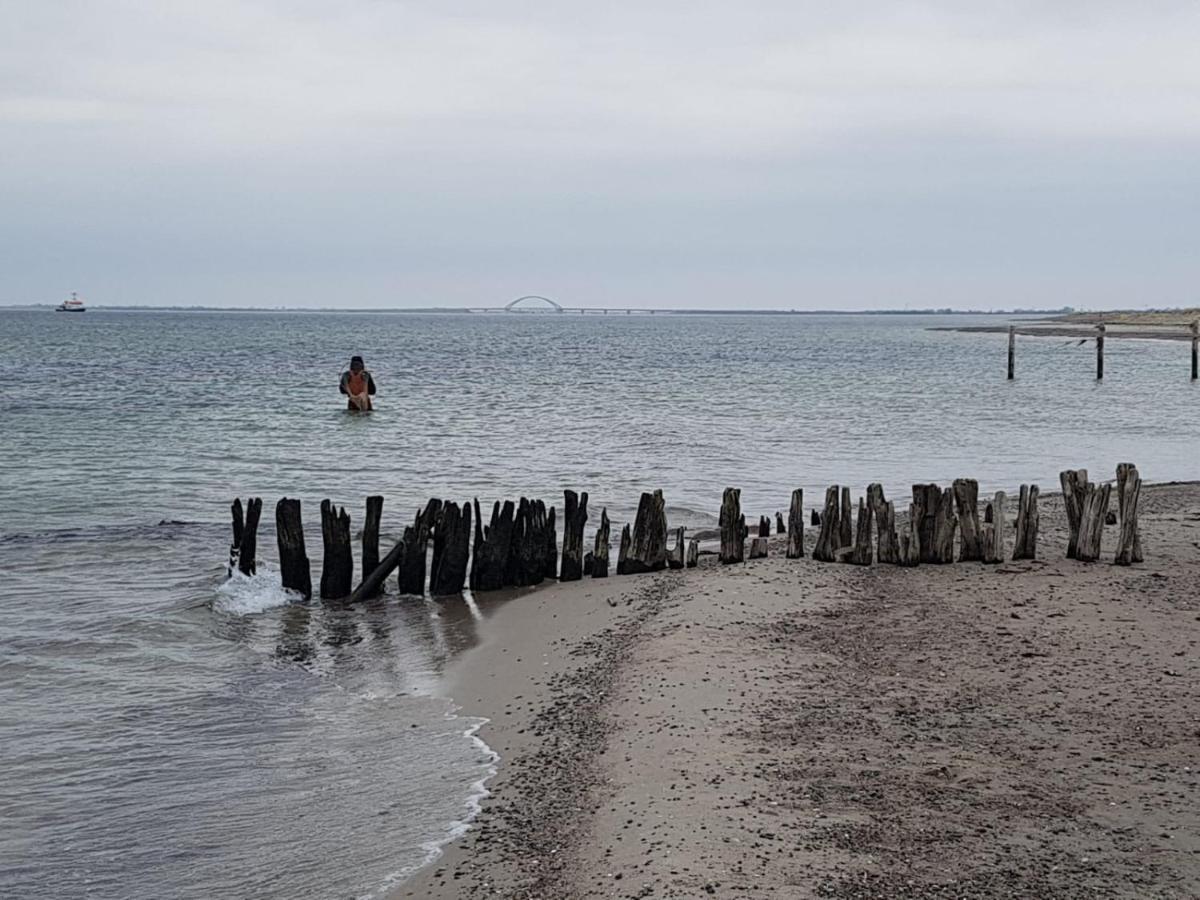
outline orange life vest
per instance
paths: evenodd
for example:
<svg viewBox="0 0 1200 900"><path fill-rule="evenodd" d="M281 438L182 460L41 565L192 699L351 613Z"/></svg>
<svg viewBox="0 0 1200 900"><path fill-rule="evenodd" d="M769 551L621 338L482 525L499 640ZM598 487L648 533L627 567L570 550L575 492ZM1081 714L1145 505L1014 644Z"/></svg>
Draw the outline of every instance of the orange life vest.
<svg viewBox="0 0 1200 900"><path fill-rule="evenodd" d="M352 371L350 372L347 384L347 388L351 395L356 395L366 393L368 388L368 382L364 371L356 373Z"/></svg>

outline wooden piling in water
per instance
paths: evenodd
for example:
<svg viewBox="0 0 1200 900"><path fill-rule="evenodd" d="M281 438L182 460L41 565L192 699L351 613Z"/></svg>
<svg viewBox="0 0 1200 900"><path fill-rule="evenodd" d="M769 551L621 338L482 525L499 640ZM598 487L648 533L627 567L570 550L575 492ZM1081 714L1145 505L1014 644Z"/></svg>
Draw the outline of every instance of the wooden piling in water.
<svg viewBox="0 0 1200 900"><path fill-rule="evenodd" d="M1191 336L1191 379L1194 381L1200 378L1200 320L1192 322L1190 326Z"/></svg>
<svg viewBox="0 0 1200 900"><path fill-rule="evenodd" d="M600 525L595 535L593 555L592 578L598 578L608 577L609 572L610 532L610 522L607 515L606 506L601 510Z"/></svg>
<svg viewBox="0 0 1200 900"><path fill-rule="evenodd" d="M803 489L795 489L792 493L787 532L788 540L787 544L786 557L790 559L802 558L804 554L803 527L804 523L803 514Z"/></svg>
<svg viewBox="0 0 1200 900"><path fill-rule="evenodd" d="M1103 323L1096 325L1097 332L1096 343L1096 379L1101 381L1104 377L1104 350L1106 327Z"/></svg>
<svg viewBox="0 0 1200 900"><path fill-rule="evenodd" d="M464 503L461 509L457 503L448 501L441 506L432 531L433 548L430 579L430 593L434 596L447 596L461 593L466 583L472 531L472 510L470 505Z"/></svg>
<svg viewBox="0 0 1200 900"><path fill-rule="evenodd" d="M1039 524L1038 500L1039 492L1038 484L1021 485L1020 490L1018 510L1016 521L1014 546L1012 560L1037 559L1037 543Z"/></svg>
<svg viewBox="0 0 1200 900"><path fill-rule="evenodd" d="M244 575L250 576L256 573L257 530L261 514L262 502L260 498L248 498L244 511L239 497L231 506L233 540L230 550L229 574L235 568Z"/></svg>
<svg viewBox="0 0 1200 900"><path fill-rule="evenodd" d="M1143 561L1140 534L1137 518L1141 484L1140 476L1136 467L1129 463L1122 463L1117 466L1118 521L1119 525L1118 540L1114 561L1116 565L1127 565Z"/></svg>
<svg viewBox="0 0 1200 900"><path fill-rule="evenodd" d="M439 499L434 498L429 500L425 507L416 513L413 525L406 527L403 533L405 552L399 564L398 584L400 593L407 595L423 596L425 591L427 556L429 538L443 502Z"/></svg>
<svg viewBox="0 0 1200 900"><path fill-rule="evenodd" d="M1015 340L1016 330L1015 326L1010 325L1008 335L1007 380L1014 380L1015 374Z"/></svg>
<svg viewBox="0 0 1200 900"><path fill-rule="evenodd" d="M361 553L362 563L361 570L364 584L370 575L378 569L380 563L379 548L379 535L384 497L377 495L373 495L366 498L366 509L361 541ZM382 581L377 588L382 589Z"/></svg>
<svg viewBox="0 0 1200 900"><path fill-rule="evenodd" d="M350 596L350 602L354 603L377 596L381 593L387 579L399 564L404 552L404 545L402 540L396 543L374 570L366 575L363 580Z"/></svg>
<svg viewBox="0 0 1200 900"><path fill-rule="evenodd" d="M724 489L719 521L721 536L719 559L722 564L741 563L744 559L747 530L740 505L740 490L728 487Z"/></svg>
<svg viewBox="0 0 1200 900"><path fill-rule="evenodd" d="M337 508L326 498L321 504L322 533L324 548L324 554L320 586L320 598L325 599L340 599L348 597L352 593L353 562L351 549L350 518L344 508Z"/></svg>
<svg viewBox="0 0 1200 900"><path fill-rule="evenodd" d="M485 591L498 590L504 586L504 577L512 536L515 509L513 501L495 502L488 526L484 524L477 497L474 501L475 516L473 549L469 580L471 591Z"/></svg>
<svg viewBox="0 0 1200 900"><path fill-rule="evenodd" d="M276 528L278 552L280 563L282 586L286 589L296 591L306 600L311 599L312 594L311 571L309 560L306 553L301 514L301 502L297 499L290 499L285 497L278 501L276 509Z"/></svg>
<svg viewBox="0 0 1200 900"><path fill-rule="evenodd" d="M981 532L978 514L978 482L974 479L957 479L953 482L952 490L960 540L959 561L982 561L982 551Z"/></svg>
<svg viewBox="0 0 1200 900"><path fill-rule="evenodd" d="M823 513L820 517L820 529L812 554L814 560L825 562L831 562L835 560L837 551L840 545L839 502L840 487L836 485L827 488Z"/></svg>
<svg viewBox="0 0 1200 900"><path fill-rule="evenodd" d="M242 540L244 532L244 515L243 508L240 498L235 498L231 505L232 527L233 538L230 547L227 575L231 576L234 570L239 568L238 564Z"/></svg>
<svg viewBox="0 0 1200 900"><path fill-rule="evenodd" d="M579 494L572 490L565 490L564 498L563 541L559 580L564 582L582 579L583 533L587 518L587 508L588 496L587 492Z"/></svg>

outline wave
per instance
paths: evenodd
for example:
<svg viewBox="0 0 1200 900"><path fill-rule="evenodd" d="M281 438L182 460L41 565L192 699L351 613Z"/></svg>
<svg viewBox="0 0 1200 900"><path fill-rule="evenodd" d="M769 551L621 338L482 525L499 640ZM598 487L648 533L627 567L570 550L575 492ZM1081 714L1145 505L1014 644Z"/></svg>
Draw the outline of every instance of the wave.
<svg viewBox="0 0 1200 900"><path fill-rule="evenodd" d="M240 615L253 615L275 607L287 605L302 600L299 594L281 587L279 574L274 569L260 562L254 575L248 577L237 570L217 588L217 597L213 602L213 610Z"/></svg>

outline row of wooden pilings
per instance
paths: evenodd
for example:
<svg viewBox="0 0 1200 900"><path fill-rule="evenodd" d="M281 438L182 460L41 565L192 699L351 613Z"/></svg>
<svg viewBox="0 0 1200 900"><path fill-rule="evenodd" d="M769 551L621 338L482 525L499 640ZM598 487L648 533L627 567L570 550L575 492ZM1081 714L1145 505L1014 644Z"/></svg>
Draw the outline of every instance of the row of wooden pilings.
<svg viewBox="0 0 1200 900"><path fill-rule="evenodd" d="M361 539L362 581L354 587L350 515L327 500L321 502L323 561L317 593L323 599L356 601L380 595L393 571L401 594L423 595L427 587L433 596L528 586L552 579L568 581L609 576L611 523L604 508L590 550L583 549L589 494L564 491L561 557L558 550L556 509L539 500L495 502L488 525L484 525L478 500L471 505L433 499L420 509L393 548L381 560L378 549L383 497L368 496ZM982 523L979 517L978 482L961 478L945 489L935 484L913 485L907 521L897 529L894 502L886 500L881 484L871 484L853 509L849 487L828 487L822 512L811 511L811 524L818 529L811 556L816 561L910 566L968 561L999 563L1007 557L1006 493L1000 491L985 505ZM1125 462L1117 467L1118 513L1108 510L1113 484L1090 483L1086 470L1067 470L1060 474L1069 531L1067 556L1083 561L1099 560L1104 524L1120 524L1114 563L1125 565L1143 560L1137 519L1141 480L1136 467ZM616 575L696 567L700 540L685 541L685 528L668 529L662 491L643 492L634 523L621 529ZM276 505L276 529L282 585L308 599L314 594L298 499L283 498ZM248 575L255 574L261 499L251 498L244 507L239 499L232 503L233 536L229 567ZM740 508L740 489L725 488L720 514L720 563L743 563L750 531ZM1039 523L1037 484L1020 486L1011 559L1036 559ZM794 490L786 525L781 511L775 513L775 530L786 537L786 558L805 556L803 489ZM772 522L763 516L749 545L749 559L767 557Z"/></svg>
<svg viewBox="0 0 1200 900"><path fill-rule="evenodd" d="M1191 335L1191 377L1193 381L1200 379L1200 321L1194 321L1189 327ZM1106 326L1102 323L1095 326L1096 332L1096 380L1104 380L1104 363ZM1015 380L1015 370L1016 326L1009 325L1008 337L1007 380Z"/></svg>

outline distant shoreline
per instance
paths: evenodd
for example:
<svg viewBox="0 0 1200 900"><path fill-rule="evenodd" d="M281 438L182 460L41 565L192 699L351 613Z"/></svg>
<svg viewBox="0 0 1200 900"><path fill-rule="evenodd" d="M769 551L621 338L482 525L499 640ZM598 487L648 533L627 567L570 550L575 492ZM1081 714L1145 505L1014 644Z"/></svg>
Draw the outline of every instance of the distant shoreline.
<svg viewBox="0 0 1200 900"><path fill-rule="evenodd" d="M577 316L581 315L614 316L674 315L779 316L960 316L967 315L1042 318L1063 315L1064 309L1044 310L1024 309L1010 310L928 309L874 309L840 310L825 309L809 310L787 309L707 309L673 308L635 309L595 307L582 312L578 308L561 312L550 310L506 310L502 308L460 307L382 308L341 308L168 306L126 305L89 306L88 312L177 312L347 314L439 314L472 315L514 314L544 316ZM29 311L53 311L53 304L0 304L0 310Z"/></svg>

